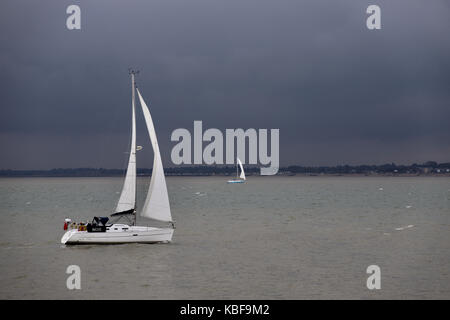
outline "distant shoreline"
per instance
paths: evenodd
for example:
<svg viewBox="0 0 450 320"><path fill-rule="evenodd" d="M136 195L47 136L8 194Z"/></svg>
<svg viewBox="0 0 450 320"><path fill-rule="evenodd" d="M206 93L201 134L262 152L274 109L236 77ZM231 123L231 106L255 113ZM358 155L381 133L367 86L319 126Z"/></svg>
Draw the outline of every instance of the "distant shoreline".
<svg viewBox="0 0 450 320"><path fill-rule="evenodd" d="M299 174L291 174L293 175L281 174L264 176L258 175L247 175L247 177L256 178L263 178L278 177L293 178L297 177L308 178L355 178L359 178L363 177L372 178L390 177L395 178L395 177L406 178L416 177L427 178L450 178L450 174L444 173L446 174L420 174L416 175L406 174L398 174L394 175L388 174L376 174L372 175L356 174L321 174L317 175ZM32 175L28 176L24 175L16 176L4 176L0 175L0 179L4 179L41 178L53 178L57 179L70 178L124 178L124 176L117 175L89 176L72 176ZM169 178L174 177L200 178L227 177L234 177L231 175L196 175L192 174L180 175L166 174L165 176ZM138 175L137 178L147 178L151 177L151 175Z"/></svg>
<svg viewBox="0 0 450 320"><path fill-rule="evenodd" d="M352 166L348 165L330 166L291 166L281 167L276 176L325 176L329 177L338 176L367 176L380 177L391 176L402 177L429 176L450 177L450 163L438 163L433 161L429 161L422 164L402 165L397 165L393 163L380 165L360 165ZM49 170L0 170L0 177L123 177L126 171L122 169L88 168L58 168ZM210 166L170 167L164 169L166 176L232 176L236 175L236 166L224 166L212 165ZM260 167L248 164L245 168L246 175L251 176L260 176ZM151 176L153 169L140 168L136 170L138 176Z"/></svg>

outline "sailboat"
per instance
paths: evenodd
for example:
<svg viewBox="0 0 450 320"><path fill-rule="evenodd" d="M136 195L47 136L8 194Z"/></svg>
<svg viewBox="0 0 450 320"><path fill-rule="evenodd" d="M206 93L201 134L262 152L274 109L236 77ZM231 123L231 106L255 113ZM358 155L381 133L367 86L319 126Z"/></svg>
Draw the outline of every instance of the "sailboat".
<svg viewBox="0 0 450 320"><path fill-rule="evenodd" d="M87 226L83 225L67 231L61 239L61 244L109 244L132 243L147 243L170 242L174 232L174 223L172 219L165 177L159 147L153 122L148 107L135 83L135 76L138 72L130 70L132 86L132 123L131 146L126 174L121 194L114 213L110 217L95 217ZM168 226L162 227L136 226L137 213L136 202L136 151L141 148L136 146L135 92L137 92L147 127L154 154L152 174L148 191L143 207L140 212L141 216L165 223ZM117 223L124 218L129 223Z"/></svg>
<svg viewBox="0 0 450 320"><path fill-rule="evenodd" d="M237 174L236 175L236 179L226 181L228 182L226 183L244 183L246 179L245 173L243 167L241 160L238 158L237 157L236 170ZM241 169L241 173L239 176L239 167Z"/></svg>

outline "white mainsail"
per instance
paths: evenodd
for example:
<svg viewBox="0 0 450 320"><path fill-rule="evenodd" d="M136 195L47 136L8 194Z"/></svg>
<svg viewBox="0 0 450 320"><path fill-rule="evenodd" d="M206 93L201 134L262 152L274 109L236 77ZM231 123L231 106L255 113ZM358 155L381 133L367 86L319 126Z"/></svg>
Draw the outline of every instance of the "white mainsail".
<svg viewBox="0 0 450 320"><path fill-rule="evenodd" d="M145 201L144 206L141 212L141 216L165 222L172 222L170 207L167 189L161 157L154 126L149 110L138 89L136 87L142 109L152 145L154 153L154 159L150 186Z"/></svg>
<svg viewBox="0 0 450 320"><path fill-rule="evenodd" d="M129 159L124 183L120 198L116 208L116 213L118 213L135 209L136 195L136 131L135 108L135 95L134 74L132 74L132 126L131 145Z"/></svg>
<svg viewBox="0 0 450 320"><path fill-rule="evenodd" d="M240 167L241 171L240 177L241 179L246 180L246 178L243 167L241 160L238 158L237 157L237 161Z"/></svg>

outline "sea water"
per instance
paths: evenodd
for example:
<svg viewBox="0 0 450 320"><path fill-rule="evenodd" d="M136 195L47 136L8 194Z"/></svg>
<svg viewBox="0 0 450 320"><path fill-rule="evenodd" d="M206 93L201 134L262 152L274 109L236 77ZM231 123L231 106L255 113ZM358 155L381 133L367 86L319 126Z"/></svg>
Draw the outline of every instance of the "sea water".
<svg viewBox="0 0 450 320"><path fill-rule="evenodd" d="M171 244L138 244L65 246L60 244L65 217L78 221L88 221L92 216L108 216L116 206L123 180L119 178L0 178L0 299L306 299L450 299L450 179L443 177L249 177L245 184L227 184L228 177L211 177L168 177L167 182L173 216L177 224ZM81 290L69 290L66 285L67 267L76 264L81 270ZM369 276L366 272L369 265L378 265L381 271L381 290L368 290L366 283ZM149 179L138 177L138 210L142 205ZM138 218L138 225L152 224L149 220Z"/></svg>

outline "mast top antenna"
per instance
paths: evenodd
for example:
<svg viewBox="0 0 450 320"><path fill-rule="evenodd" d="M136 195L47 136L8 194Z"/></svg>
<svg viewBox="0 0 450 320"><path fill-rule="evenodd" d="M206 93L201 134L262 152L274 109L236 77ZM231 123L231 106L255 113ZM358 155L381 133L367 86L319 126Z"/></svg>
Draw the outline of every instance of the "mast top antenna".
<svg viewBox="0 0 450 320"><path fill-rule="evenodd" d="M135 70L131 68L127 69L129 70L129 74L132 75L133 75L133 77L132 77L134 81L134 87L137 88L137 84L134 78L134 76L135 74L136 76L139 72L139 70Z"/></svg>

